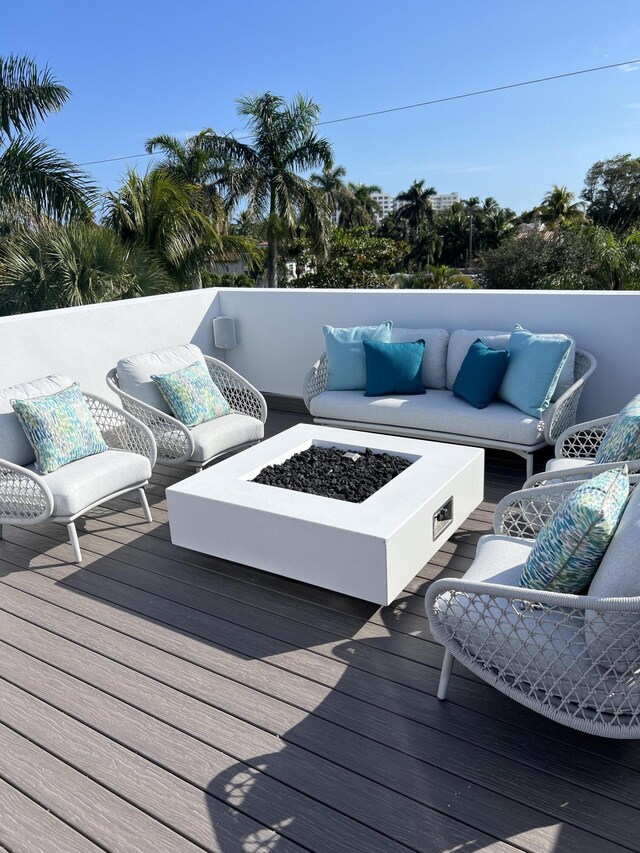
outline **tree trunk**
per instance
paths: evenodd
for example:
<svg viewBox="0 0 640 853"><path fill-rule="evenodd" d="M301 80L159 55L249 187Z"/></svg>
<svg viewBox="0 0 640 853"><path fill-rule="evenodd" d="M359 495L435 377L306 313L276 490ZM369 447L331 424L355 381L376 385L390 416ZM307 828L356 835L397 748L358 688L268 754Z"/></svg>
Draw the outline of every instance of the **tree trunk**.
<svg viewBox="0 0 640 853"><path fill-rule="evenodd" d="M192 282L191 286L193 290L202 289L202 278L201 271L197 270L192 277Z"/></svg>
<svg viewBox="0 0 640 853"><path fill-rule="evenodd" d="M277 205L277 194L276 189L272 183L270 189L270 210L267 237L268 246L267 253L267 267L268 273L267 288L278 288L278 276L277 263L278 259L277 244L276 225L274 220L276 215Z"/></svg>

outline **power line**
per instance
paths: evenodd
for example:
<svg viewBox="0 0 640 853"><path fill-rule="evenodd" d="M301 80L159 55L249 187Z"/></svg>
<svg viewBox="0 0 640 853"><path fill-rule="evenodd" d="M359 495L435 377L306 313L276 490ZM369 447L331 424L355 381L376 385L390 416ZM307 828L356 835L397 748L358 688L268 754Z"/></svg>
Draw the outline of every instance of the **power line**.
<svg viewBox="0 0 640 853"><path fill-rule="evenodd" d="M534 85L545 82L553 81L620 67L640 64L640 59L633 60L592 67L575 71L562 73L524 81L487 88L466 93L439 98L397 107L389 108L322 121L318 122L318 126L323 125L328 125L407 110L458 100L470 98L491 93ZM80 166L86 166L126 160L149 156L153 155L147 152L126 156L114 157L81 163ZM242 139L249 137L238 137Z"/></svg>

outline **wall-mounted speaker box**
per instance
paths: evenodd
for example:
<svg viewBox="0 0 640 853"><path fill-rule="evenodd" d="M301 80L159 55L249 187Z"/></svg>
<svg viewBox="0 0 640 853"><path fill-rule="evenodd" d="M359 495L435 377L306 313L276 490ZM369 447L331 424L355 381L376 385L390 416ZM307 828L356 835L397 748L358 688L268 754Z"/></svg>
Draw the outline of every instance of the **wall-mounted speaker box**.
<svg viewBox="0 0 640 853"><path fill-rule="evenodd" d="M218 317L213 319L213 325L214 343L217 348L226 349L236 346L236 340L235 321L233 317Z"/></svg>

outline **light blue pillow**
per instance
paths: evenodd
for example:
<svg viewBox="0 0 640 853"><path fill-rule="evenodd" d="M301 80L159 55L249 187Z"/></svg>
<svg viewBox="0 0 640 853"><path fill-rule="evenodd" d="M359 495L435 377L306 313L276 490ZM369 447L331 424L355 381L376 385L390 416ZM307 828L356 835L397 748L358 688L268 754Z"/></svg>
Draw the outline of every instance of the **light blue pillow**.
<svg viewBox="0 0 640 853"><path fill-rule="evenodd" d="M328 367L326 390L349 390L366 389L366 363L363 344L363 340L372 340L390 343L391 337L392 321L376 326L366 326L346 328L336 328L326 325L322 328L325 338Z"/></svg>
<svg viewBox="0 0 640 853"><path fill-rule="evenodd" d="M10 400L11 404L29 441L33 448L36 458L36 470L41 474L46 475L71 462L106 451L108 447L104 440L78 384L74 383L70 387L53 394L35 398Z"/></svg>
<svg viewBox="0 0 640 853"><path fill-rule="evenodd" d="M597 464L640 459L640 394L627 404L620 412L618 416L608 429L597 451L594 462Z"/></svg>
<svg viewBox="0 0 640 853"><path fill-rule="evenodd" d="M188 367L162 375L152 375L151 378L156 384L175 417L187 426L192 427L230 413L231 409L226 399L211 378L206 365L200 361L196 361Z"/></svg>
<svg viewBox="0 0 640 853"><path fill-rule="evenodd" d="M589 585L612 539L625 508L629 493L629 479L626 466L605 472L584 483L573 491L556 510L541 531L523 567L520 583L525 588L550 590L565 593L579 593Z"/></svg>
<svg viewBox="0 0 640 853"><path fill-rule="evenodd" d="M508 346L509 358L507 369L498 391L498 397L523 412L539 420L549 405L571 346L571 339L535 335L516 325L510 337Z"/></svg>

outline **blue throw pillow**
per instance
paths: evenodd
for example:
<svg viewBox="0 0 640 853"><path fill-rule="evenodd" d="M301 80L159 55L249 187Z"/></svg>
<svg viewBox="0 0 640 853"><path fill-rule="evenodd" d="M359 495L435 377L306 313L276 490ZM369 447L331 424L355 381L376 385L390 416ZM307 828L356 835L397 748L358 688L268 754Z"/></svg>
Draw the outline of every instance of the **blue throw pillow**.
<svg viewBox="0 0 640 853"><path fill-rule="evenodd" d="M545 524L527 558L522 570L520 585L532 589L543 589L566 593L579 593L589 585L612 539L625 508L629 493L629 481L626 466L599 474L570 493Z"/></svg>
<svg viewBox="0 0 640 853"><path fill-rule="evenodd" d="M206 365L199 360L187 367L170 373L159 375L152 375L151 378L156 384L175 417L187 426L192 427L230 413L231 409L226 399L211 378Z"/></svg>
<svg viewBox="0 0 640 853"><path fill-rule="evenodd" d="M108 447L104 440L78 384L74 383L70 387L56 393L36 398L10 400L11 404L29 441L33 448L36 458L36 470L41 474L46 475L71 462L106 451Z"/></svg>
<svg viewBox="0 0 640 853"><path fill-rule="evenodd" d="M493 400L506 372L508 366L509 354L508 350L497 350L487 346L481 339L477 339L469 348L458 373L452 389L454 395L463 399L476 408L480 409L484 408Z"/></svg>
<svg viewBox="0 0 640 853"><path fill-rule="evenodd" d="M363 344L366 362L366 387L365 396L379 396L393 394L417 395L426 393L422 380L422 365L425 348L425 341L421 339L415 342L393 343L365 340Z"/></svg>
<svg viewBox="0 0 640 853"><path fill-rule="evenodd" d="M594 461L597 464L640 459L640 394L631 400L620 412L618 416L608 429L597 451Z"/></svg>
<svg viewBox="0 0 640 853"><path fill-rule="evenodd" d="M538 420L548 407L571 346L571 341L567 339L535 335L517 325L510 337L508 346L509 360L506 373L498 391L499 398Z"/></svg>
<svg viewBox="0 0 640 853"><path fill-rule="evenodd" d="M392 323L387 322L377 326L367 326L347 328L336 328L326 325L322 328L325 338L328 366L328 373L326 390L345 390L364 389L366 385L366 365L363 344L363 340L372 340L390 342Z"/></svg>

